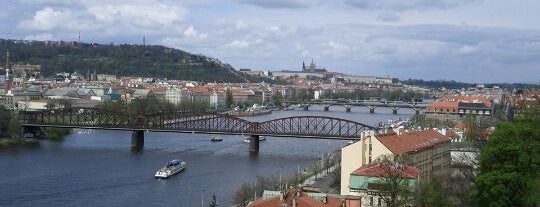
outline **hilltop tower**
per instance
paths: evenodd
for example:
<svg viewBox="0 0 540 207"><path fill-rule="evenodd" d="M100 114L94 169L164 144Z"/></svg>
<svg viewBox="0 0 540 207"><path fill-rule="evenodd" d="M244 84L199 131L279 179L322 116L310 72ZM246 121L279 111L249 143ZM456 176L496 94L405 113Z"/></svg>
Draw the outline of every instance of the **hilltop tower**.
<svg viewBox="0 0 540 207"><path fill-rule="evenodd" d="M9 90L10 90L11 86L12 78L11 79L10 68L10 64L9 62L10 58L10 54L8 50L6 53L5 74L6 89Z"/></svg>

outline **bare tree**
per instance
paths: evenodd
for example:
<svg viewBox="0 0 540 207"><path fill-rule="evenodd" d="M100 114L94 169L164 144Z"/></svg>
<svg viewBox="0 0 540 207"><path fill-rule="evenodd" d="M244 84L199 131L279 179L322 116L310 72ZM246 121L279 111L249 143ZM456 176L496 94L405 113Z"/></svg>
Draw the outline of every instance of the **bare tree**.
<svg viewBox="0 0 540 207"><path fill-rule="evenodd" d="M393 156L382 156L376 160L372 163L378 164L379 174L379 185L372 186L378 190L379 190L381 199L385 201L386 205L390 207L394 207L411 206L413 202L413 192L411 186L411 178L404 173L407 167L403 164L404 162L402 156L391 157Z"/></svg>

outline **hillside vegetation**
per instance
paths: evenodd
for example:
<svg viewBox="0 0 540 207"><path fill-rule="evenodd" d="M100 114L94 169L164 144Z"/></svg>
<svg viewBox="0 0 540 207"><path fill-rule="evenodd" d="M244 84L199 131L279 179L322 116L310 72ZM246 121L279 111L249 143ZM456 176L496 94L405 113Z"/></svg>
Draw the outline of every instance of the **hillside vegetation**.
<svg viewBox="0 0 540 207"><path fill-rule="evenodd" d="M1 66L5 61L4 55L9 49L12 63L23 63L38 64L42 66L42 75L49 76L61 72L76 72L85 75L89 72L97 71L97 73L115 74L119 76L141 76L172 79L206 81L229 82L244 82L244 77L234 70L231 66L216 59L200 55L193 54L177 49L154 45L130 45L126 44L118 45L92 44L72 42L17 41L0 39Z"/></svg>

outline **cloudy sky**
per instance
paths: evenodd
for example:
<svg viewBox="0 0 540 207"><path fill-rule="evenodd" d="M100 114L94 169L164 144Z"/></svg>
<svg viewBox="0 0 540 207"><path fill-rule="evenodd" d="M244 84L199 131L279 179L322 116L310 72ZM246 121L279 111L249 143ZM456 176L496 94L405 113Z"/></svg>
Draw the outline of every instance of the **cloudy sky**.
<svg viewBox="0 0 540 207"><path fill-rule="evenodd" d="M217 58L238 68L263 68L269 70L300 69L302 61L310 62L312 58L318 64L330 70L351 74L374 75L387 75L400 78L446 79L473 82L540 82L540 1L536 0L295 0L79 0L2 0L0 4L0 38L38 40L76 40L79 31L83 42L113 43L142 43L142 37L146 36L147 43L164 45Z"/></svg>

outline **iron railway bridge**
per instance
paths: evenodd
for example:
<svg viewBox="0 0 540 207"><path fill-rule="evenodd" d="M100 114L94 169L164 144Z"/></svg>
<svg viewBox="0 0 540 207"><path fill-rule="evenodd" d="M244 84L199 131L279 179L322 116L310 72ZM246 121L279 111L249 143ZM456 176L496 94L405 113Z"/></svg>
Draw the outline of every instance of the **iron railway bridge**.
<svg viewBox="0 0 540 207"><path fill-rule="evenodd" d="M144 142L144 131L163 132L190 133L238 135L250 135L250 152L259 152L259 136L310 138L322 139L353 140L359 138L363 131L375 129L375 127L353 121L338 118L319 116L303 116L289 117L260 122L249 121L229 115L212 112L186 112L164 113L149 115L133 115L104 109L88 108L69 108L63 109L36 111L27 111L21 112L20 117L25 133L39 133L41 127L95 129L132 131L132 139L131 146L135 149L142 149Z"/></svg>

